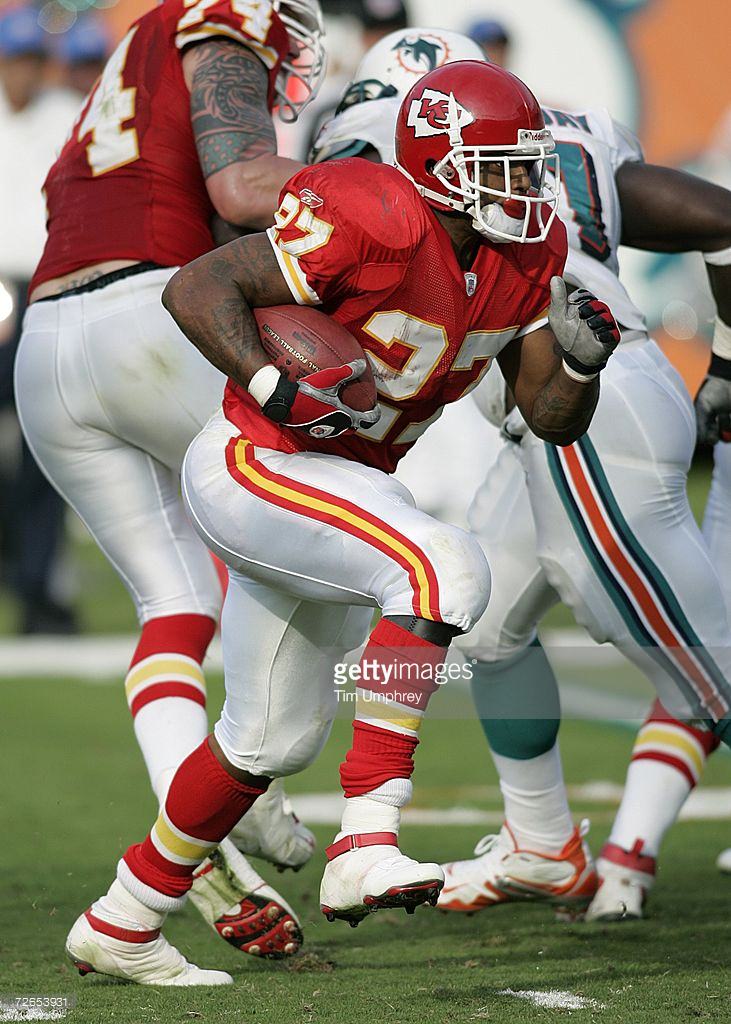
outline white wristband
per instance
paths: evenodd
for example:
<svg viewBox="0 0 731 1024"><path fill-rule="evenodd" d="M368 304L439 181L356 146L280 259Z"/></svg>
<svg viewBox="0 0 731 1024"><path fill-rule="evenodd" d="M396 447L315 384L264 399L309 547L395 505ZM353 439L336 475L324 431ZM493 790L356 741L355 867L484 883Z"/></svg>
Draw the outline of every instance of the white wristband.
<svg viewBox="0 0 731 1024"><path fill-rule="evenodd" d="M580 373L569 366L564 359L562 363L564 372L572 379L580 383L589 383L598 377L598 372L589 375Z"/></svg>
<svg viewBox="0 0 731 1024"><path fill-rule="evenodd" d="M257 402L262 407L271 398L279 382L281 375L279 370L273 364L269 364L262 367L253 375L248 386L248 392Z"/></svg>
<svg viewBox="0 0 731 1024"><path fill-rule="evenodd" d="M714 332L712 344L712 354L731 361L731 327L725 323L717 316L714 325Z"/></svg>
<svg viewBox="0 0 731 1024"><path fill-rule="evenodd" d="M731 265L731 247L713 252L709 252L703 253L704 260L707 264L715 266L724 266Z"/></svg>

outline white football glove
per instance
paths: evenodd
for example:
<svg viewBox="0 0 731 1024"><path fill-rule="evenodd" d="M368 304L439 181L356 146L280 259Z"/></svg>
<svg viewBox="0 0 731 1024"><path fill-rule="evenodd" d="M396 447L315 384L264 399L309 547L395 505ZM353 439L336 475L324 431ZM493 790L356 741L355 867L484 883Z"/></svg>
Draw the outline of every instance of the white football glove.
<svg viewBox="0 0 731 1024"><path fill-rule="evenodd" d="M555 275L550 282L551 296L548 319L555 336L564 353L564 363L569 375L579 380L590 380L605 367L610 356L620 340L619 329L609 307L586 289L577 289L568 296L565 280Z"/></svg>

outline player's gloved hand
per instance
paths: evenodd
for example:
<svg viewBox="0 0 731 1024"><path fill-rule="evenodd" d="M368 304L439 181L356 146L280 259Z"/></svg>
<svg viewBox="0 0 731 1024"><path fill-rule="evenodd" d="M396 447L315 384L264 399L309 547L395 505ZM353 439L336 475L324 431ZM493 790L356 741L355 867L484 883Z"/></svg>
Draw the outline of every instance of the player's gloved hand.
<svg viewBox="0 0 731 1024"><path fill-rule="evenodd" d="M577 289L568 296L565 280L555 275L551 280L551 300L548 317L549 323L564 354L564 365L569 375L579 380L590 380L605 367L611 354L620 341L620 331L608 306L585 289Z"/></svg>
<svg viewBox="0 0 731 1024"><path fill-rule="evenodd" d="M695 401L695 406L698 442L708 444L714 444L718 441L731 442L731 361L713 354L708 375L701 386Z"/></svg>
<svg viewBox="0 0 731 1024"><path fill-rule="evenodd" d="M292 383L282 375L273 393L262 407L263 414L276 422L301 430L316 438L336 437L358 429L369 429L380 419L381 411L377 404L373 409L362 412L353 409L342 402L339 396L342 389L347 383L358 378L366 371L365 359L358 359L341 366L319 370Z"/></svg>

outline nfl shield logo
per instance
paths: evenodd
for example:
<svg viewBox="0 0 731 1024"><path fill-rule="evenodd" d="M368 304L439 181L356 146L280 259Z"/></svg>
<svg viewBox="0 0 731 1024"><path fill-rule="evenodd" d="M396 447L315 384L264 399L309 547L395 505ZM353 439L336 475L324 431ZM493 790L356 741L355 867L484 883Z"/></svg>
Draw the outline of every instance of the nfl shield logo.
<svg viewBox="0 0 731 1024"><path fill-rule="evenodd" d="M467 296L472 297L475 293L477 285L477 274L470 272L466 272L464 275Z"/></svg>

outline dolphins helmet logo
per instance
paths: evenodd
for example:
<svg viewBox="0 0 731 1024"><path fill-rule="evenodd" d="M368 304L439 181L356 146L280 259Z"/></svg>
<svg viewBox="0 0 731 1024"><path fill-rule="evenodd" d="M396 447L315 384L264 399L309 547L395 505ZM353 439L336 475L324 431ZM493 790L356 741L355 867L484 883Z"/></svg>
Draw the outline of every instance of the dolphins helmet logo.
<svg viewBox="0 0 731 1024"><path fill-rule="evenodd" d="M398 63L407 71L420 76L441 66L448 61L450 53L447 43L438 35L426 35L410 37L406 35L399 40L393 48Z"/></svg>

